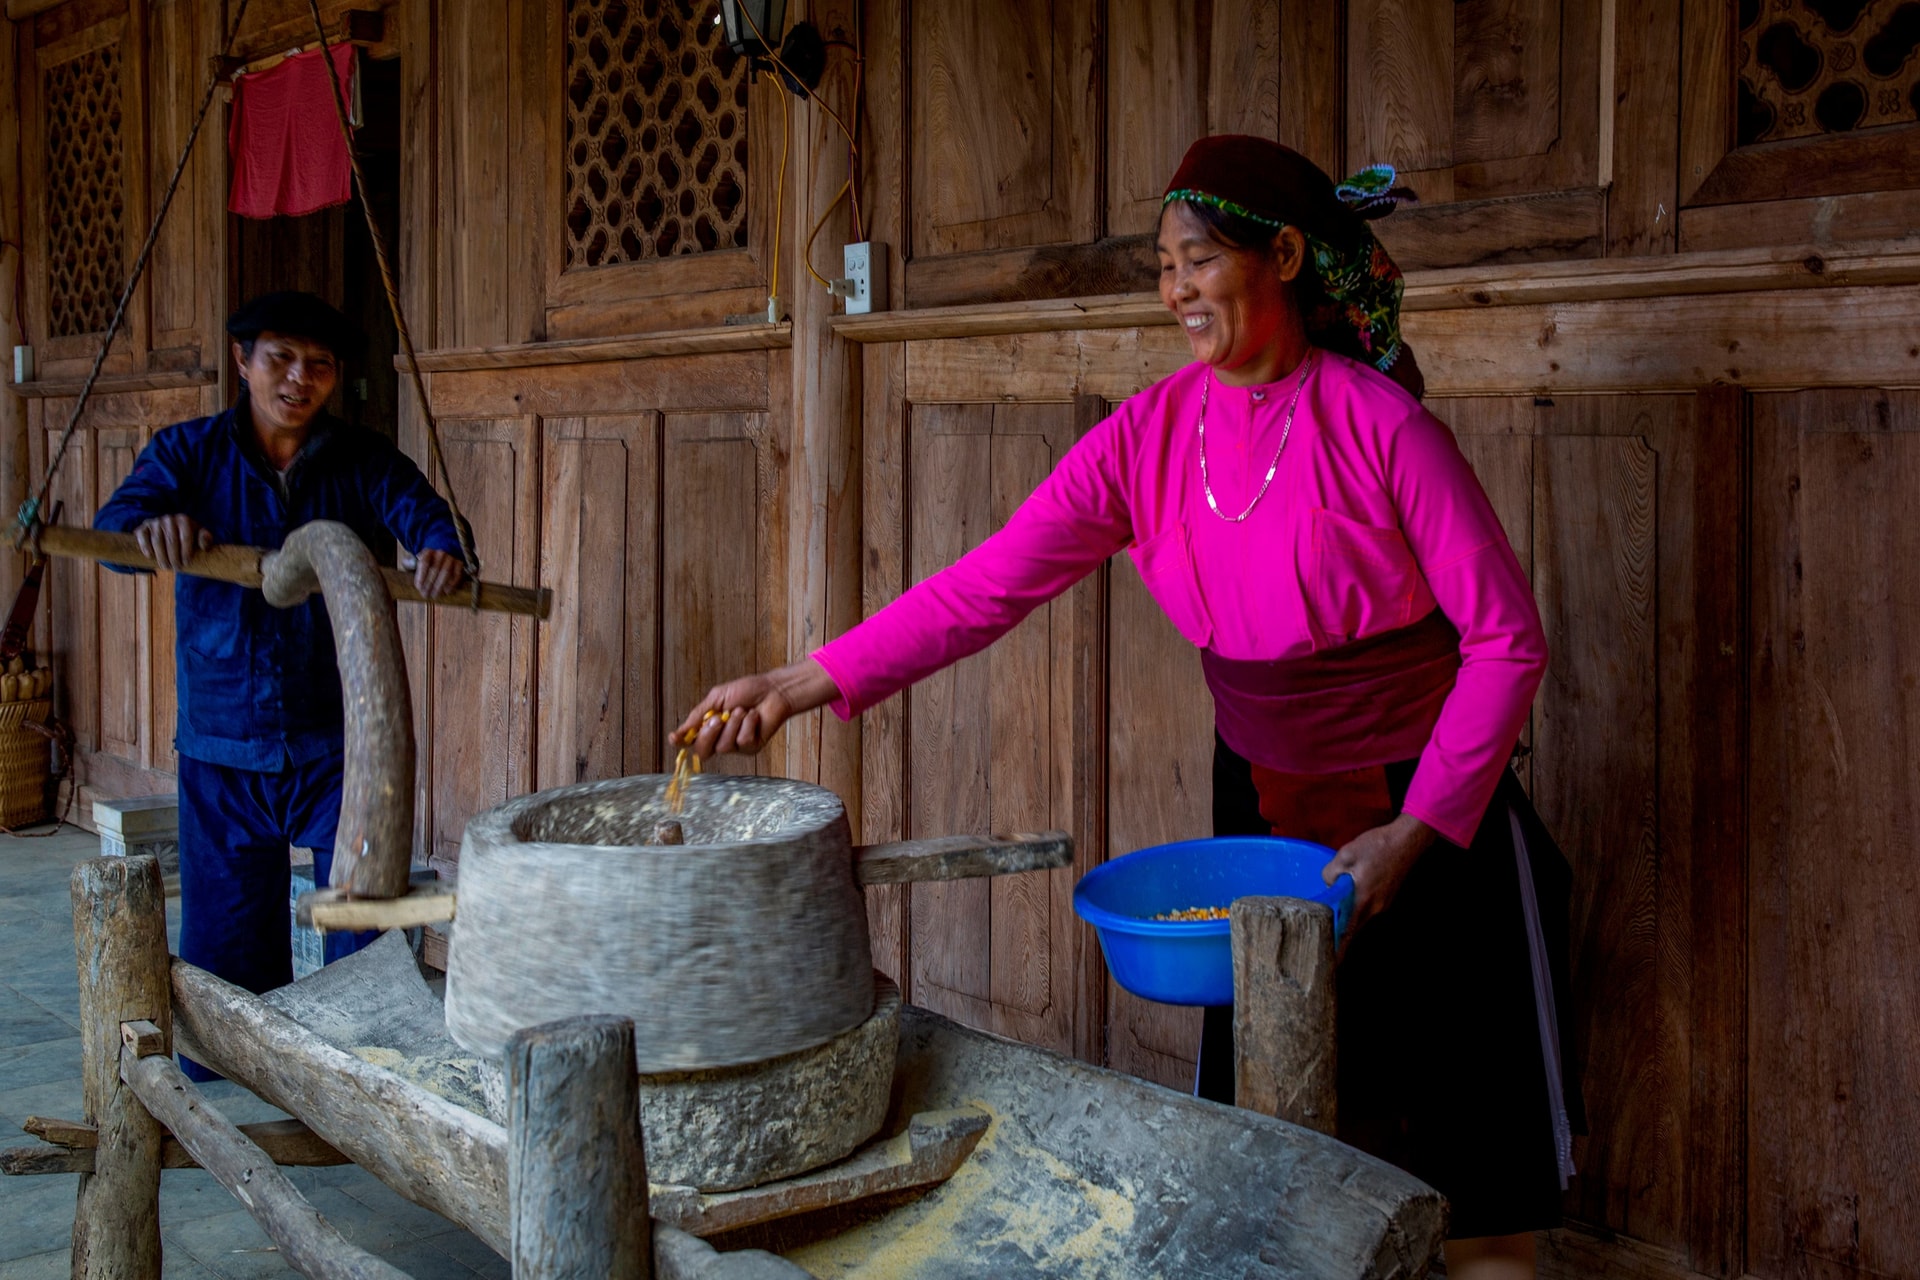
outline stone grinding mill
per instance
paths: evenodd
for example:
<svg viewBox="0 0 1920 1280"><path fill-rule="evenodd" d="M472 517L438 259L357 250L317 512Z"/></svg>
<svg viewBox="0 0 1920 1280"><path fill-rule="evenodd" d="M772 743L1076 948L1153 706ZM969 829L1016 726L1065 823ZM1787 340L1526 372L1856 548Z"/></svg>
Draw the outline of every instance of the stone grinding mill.
<svg viewBox="0 0 1920 1280"><path fill-rule="evenodd" d="M854 848L841 800L821 787L784 779L707 774L692 779L679 812L670 812L663 775L566 786L523 797L473 818L466 830L459 863L458 918L449 949L446 1026L461 1047L496 1060L517 1030L577 1014L608 1013L633 1019L650 1172L654 1180L720 1192L787 1178L843 1158L876 1134L885 1118L894 1075L901 1003L894 984L874 972L862 885L1011 873L1068 865L1073 845L1064 832L990 839L955 837ZM679 843L655 842L669 822Z"/></svg>

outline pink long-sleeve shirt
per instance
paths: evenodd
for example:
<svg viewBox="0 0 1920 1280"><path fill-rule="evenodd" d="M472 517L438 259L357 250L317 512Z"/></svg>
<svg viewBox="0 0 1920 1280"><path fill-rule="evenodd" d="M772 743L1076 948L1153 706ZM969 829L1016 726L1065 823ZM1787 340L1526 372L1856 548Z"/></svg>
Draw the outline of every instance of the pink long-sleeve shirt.
<svg viewBox="0 0 1920 1280"><path fill-rule="evenodd" d="M1547 651L1532 591L1482 488L1447 427L1381 373L1332 353L1315 352L1284 449L1280 447L1296 375L1265 386L1235 389L1210 380L1205 435L1207 473L1220 513L1236 516L1254 499L1279 448L1272 484L1242 523L1211 511L1203 488L1198 427L1205 365L1193 364L1133 396L1074 445L1005 526L966 555L814 654L842 694L833 709L845 719L989 644L1121 549L1129 550L1147 589L1186 639L1221 659L1285 663L1415 624L1437 607L1459 633L1459 666L1450 686L1415 709L1390 696L1344 705L1339 721L1276 725L1256 708L1227 707L1216 684L1217 722L1228 745L1256 763L1293 772L1334 772L1419 756L1404 808L1456 844L1469 844L1517 738L1546 665Z"/></svg>

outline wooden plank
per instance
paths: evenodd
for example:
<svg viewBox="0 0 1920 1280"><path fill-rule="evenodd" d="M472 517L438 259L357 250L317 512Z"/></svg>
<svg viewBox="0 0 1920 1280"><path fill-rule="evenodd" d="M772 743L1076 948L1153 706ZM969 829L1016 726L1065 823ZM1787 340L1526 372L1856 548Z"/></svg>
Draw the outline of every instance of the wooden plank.
<svg viewBox="0 0 1920 1280"><path fill-rule="evenodd" d="M289 1113L305 1120L320 1136L405 1197L460 1224L502 1255L507 1249L507 1134L500 1126L331 1045L258 998L176 958L171 968L174 1008L185 1051Z"/></svg>
<svg viewBox="0 0 1920 1280"><path fill-rule="evenodd" d="M896 343L863 348L862 446L863 612L871 617L907 588L906 489L906 431L910 410L905 398L905 346ZM908 739L908 698L891 698L866 713L862 736L862 835L870 842L904 838L907 821L904 770ZM907 889L902 886L872 886L865 891L876 968L890 976L909 1000Z"/></svg>
<svg viewBox="0 0 1920 1280"><path fill-rule="evenodd" d="M931 5L909 7L912 74L909 89L918 142L909 153L913 259L1004 247L1091 241L1099 224L1097 105L1100 79L1094 52L1098 47L1097 7L1087 0L1068 0L1045 8L1006 0L987 0L960 10Z"/></svg>
<svg viewBox="0 0 1920 1280"><path fill-rule="evenodd" d="M1700 585L1688 623L1695 630L1692 682L1696 723L1713 729L1692 735L1692 787L1690 964L1688 1030L1691 1102L1686 1151L1688 1254L1695 1268L1717 1275L1739 1274L1744 1268L1746 1160L1747 850L1748 673L1749 485L1752 478L1749 404L1740 388L1720 386L1700 392L1694 417L1698 454L1693 504L1695 576Z"/></svg>
<svg viewBox="0 0 1920 1280"><path fill-rule="evenodd" d="M1920 191L1883 191L1836 196L1682 208L1678 220L1679 248L1684 252L1738 249L1776 245L1816 244L1830 248L1895 240L1910 240L1920 233Z"/></svg>
<svg viewBox="0 0 1920 1280"><path fill-rule="evenodd" d="M1130 235L1102 239L1087 243L1066 243L917 258L904 264L905 305L914 309L996 301L1016 301L1154 289L1158 268L1151 235Z"/></svg>
<svg viewBox="0 0 1920 1280"><path fill-rule="evenodd" d="M660 419L656 413L545 419L542 425L541 581L552 584L562 604L539 636L539 725L535 781L538 788L658 771L662 766L662 719L654 677L659 669Z"/></svg>
<svg viewBox="0 0 1920 1280"><path fill-rule="evenodd" d="M211 370L191 369L129 374L105 374L96 382L93 394L96 398L110 395L208 386L215 384L218 375ZM68 399L77 397L84 383L84 377L68 379L37 380L10 385L13 393L23 398L51 398Z"/></svg>
<svg viewBox="0 0 1920 1280"><path fill-rule="evenodd" d="M1054 333L1034 333L910 344L908 355L906 392L913 403L1070 402L1079 395L1098 395L1117 402L1190 362L1191 353L1183 335L1169 325L1151 328Z"/></svg>
<svg viewBox="0 0 1920 1280"><path fill-rule="evenodd" d="M1714 297L1650 298L1627 310L1606 301L1488 309L1478 313L1420 313L1406 317L1405 332L1417 351L1431 392L1510 394L1616 390L1692 390L1722 380L1760 389L1826 385L1910 385L1920 382L1920 347L1909 338L1920 319L1920 296L1912 289L1845 288L1830 292L1797 291Z"/></svg>
<svg viewBox="0 0 1920 1280"><path fill-rule="evenodd" d="M1031 616L990 650L933 675L910 692L907 837L1052 825L1050 782L1058 737L1069 727L1057 721L1051 686L1067 675L1054 669L1053 629L1059 603ZM910 966L916 1001L990 1030L1067 1052L1075 1034L1070 997L1076 939L1069 915L1070 874L1055 872L917 886L910 893ZM999 526L1072 442L1074 422L1068 406L1026 405L997 408L915 404L907 503L912 576L919 579L944 566Z"/></svg>
<svg viewBox="0 0 1920 1280"><path fill-rule="evenodd" d="M1234 1005L1235 1105L1332 1135L1336 1129L1336 1031L1334 977L1336 942L1331 908L1293 898L1252 897L1235 900L1231 909Z"/></svg>
<svg viewBox="0 0 1920 1280"><path fill-rule="evenodd" d="M348 1159L297 1120L256 1122L240 1126L240 1131L280 1165L311 1167L337 1166ZM90 1123L31 1116L22 1125L23 1130L43 1140L49 1146L71 1154L77 1162L58 1172L92 1172L92 1152L98 1145L98 1127ZM169 1134L162 1143L162 1168L198 1167L190 1153Z"/></svg>
<svg viewBox="0 0 1920 1280"><path fill-rule="evenodd" d="M100 750L137 763L142 759L143 702L150 682L141 680L143 664L150 665L151 652L143 652L151 638L144 622L152 587L151 578L101 572L96 582L94 627L100 636L114 641L98 648L100 664L96 677ZM95 493L105 495L112 493L131 470L135 457L144 441L140 432L126 428L94 431Z"/></svg>
<svg viewBox="0 0 1920 1280"><path fill-rule="evenodd" d="M314 1209L266 1154L204 1100L169 1056L142 1053L130 1045L119 1063L122 1079L154 1115L167 1125L195 1157L196 1162L240 1201L293 1269L316 1280L406 1280L406 1274L348 1241Z"/></svg>
<svg viewBox="0 0 1920 1280"><path fill-rule="evenodd" d="M1661 458L1646 435L1585 434L1578 415L1616 417L1622 407L1572 405L1573 417L1536 445L1534 582L1553 663L1538 695L1534 729L1533 796L1573 867L1573 999L1585 1022L1577 1040L1587 1048L1583 1084L1592 1128L1577 1159L1583 1172L1575 1192L1579 1218L1662 1243L1675 1243L1683 1181L1678 1175L1680 1137L1672 1098L1682 1090L1679 1034L1663 1004L1659 725L1661 682L1658 624L1662 511L1659 503ZM1636 1171L1675 1170L1662 1178Z"/></svg>
<svg viewBox="0 0 1920 1280"><path fill-rule="evenodd" d="M1604 252L1606 194L1596 187L1575 190L1483 200L1433 203L1410 208L1374 225L1377 235L1403 270L1598 257Z"/></svg>
<svg viewBox="0 0 1920 1280"><path fill-rule="evenodd" d="M1348 33L1346 126L1348 153L1342 172L1373 163L1387 163L1407 172L1452 166L1454 160L1453 107L1454 15L1452 6L1409 0L1353 0L1347 7Z"/></svg>
<svg viewBox="0 0 1920 1280"><path fill-rule="evenodd" d="M1201 66L1212 54L1209 26L1194 21L1195 14L1183 8L1141 0L1110 0L1107 9L1106 48L1106 229L1109 234L1152 234L1158 222L1162 195L1188 144L1209 132L1206 96L1210 83ZM1246 46L1248 32L1238 31L1229 42L1238 49ZM1235 83L1239 93L1258 86Z"/></svg>
<svg viewBox="0 0 1920 1280"><path fill-rule="evenodd" d="M447 418L512 416L524 413L558 416L604 413L616 414L645 409L703 411L763 409L768 402L768 356L760 350L602 364L541 366L535 369L483 369L437 376L433 388L435 409Z"/></svg>
<svg viewBox="0 0 1920 1280"><path fill-rule="evenodd" d="M0 347L9 353L9 364L0 377L0 506L15 511L26 496L31 481L28 410L12 383L11 350L24 342L27 260L23 255L22 96L24 58L30 58L31 39L20 40L24 28L11 23L0 24ZM11 600L17 592L24 568L17 557L0 558L0 596Z"/></svg>
<svg viewBox="0 0 1920 1280"><path fill-rule="evenodd" d="M1482 2L1455 6L1452 18L1452 163L1463 165L1512 157L1545 154L1562 136L1561 61L1562 46L1561 5L1533 0ZM1443 6L1428 6L1437 13Z"/></svg>
<svg viewBox="0 0 1920 1280"><path fill-rule="evenodd" d="M1563 302L1920 283L1920 256L1906 239L1836 245L1805 242L1698 251L1645 260L1568 260L1530 265L1489 263L1474 266L1415 270L1408 273L1403 304L1406 313ZM1173 325L1155 293L1138 292L924 308L836 319L835 330L857 342L891 342L1015 333Z"/></svg>
<svg viewBox="0 0 1920 1280"><path fill-rule="evenodd" d="M506 18L507 76L500 84L506 100L509 169L507 228L513 229L514 268L507 275L505 329L509 342L540 342L546 338L548 256L558 253L563 200L552 197L552 181L561 166L549 151L557 142L549 117L563 99L557 79L562 56L555 43L564 30L552 3L510 3Z"/></svg>
<svg viewBox="0 0 1920 1280"><path fill-rule="evenodd" d="M769 532L785 545L786 580L767 584L770 593L784 596L785 632L766 667L797 658L856 625L861 620L860 373L857 353L831 330L834 302L823 290L799 282L789 290L795 332L801 336L791 356L785 454L789 462L784 525ZM853 240L851 209L844 201L822 216L809 211L828 210L847 175L846 139L822 111L810 111L797 119L806 160L802 168L801 199L787 206L794 220L786 233L802 245L820 216L827 217L818 230L825 246ZM852 820L861 814L860 722L845 722L823 710L807 716L784 731L788 776L812 780L842 796ZM849 40L859 21L859 6L848 0L812 0L811 19L831 39ZM855 70L848 59L831 59L819 91L826 102L848 104L856 100Z"/></svg>
<svg viewBox="0 0 1920 1280"><path fill-rule="evenodd" d="M1754 405L1752 835L1748 929L1747 1268L1757 1274L1895 1274L1920 1252L1920 1218L1911 1181L1888 1176L1913 1158L1920 1070L1900 1047L1920 1032L1920 1012L1896 979L1920 958L1919 891L1907 851L1916 818L1911 776L1920 715L1907 684L1912 627L1920 609L1913 523L1905 518L1920 471L1920 395L1846 388L1757 398ZM1833 873L1836 832L1844 846L1847 872Z"/></svg>
<svg viewBox="0 0 1920 1280"><path fill-rule="evenodd" d="M1056 605L1057 624L1053 629L1053 679L1050 715L1065 731L1056 736L1051 761L1053 811L1072 834L1074 847L1069 883L1075 883L1106 859L1107 745L1108 570L1103 566L1069 589ZM1072 1019L1072 1053L1086 1062L1104 1063L1106 1056L1106 990L1108 979L1102 951L1076 929L1069 955L1058 962L1064 971L1065 997ZM1073 405L1073 431L1076 442L1098 426L1110 413L1104 398L1083 395Z"/></svg>
<svg viewBox="0 0 1920 1280"><path fill-rule="evenodd" d="M653 1273L647 1175L642 1139L632 1019L589 1014L524 1029L507 1041L505 1070L508 1090L508 1185L512 1274L532 1280L566 1280L578 1276L604 1276L612 1280L649 1280Z"/></svg>
<svg viewBox="0 0 1920 1280"><path fill-rule="evenodd" d="M1337 29L1338 15L1325 6L1283 4L1278 0L1213 0L1201 52L1206 68L1204 133L1243 133L1276 138L1288 111L1280 104L1283 84L1291 91L1324 92L1324 100L1307 108L1321 113L1308 122L1289 121L1289 127L1308 131L1339 126L1339 60L1337 48L1320 50L1313 35L1326 26L1330 13ZM1288 143L1314 159L1317 142L1303 137ZM1301 57L1323 59L1309 64L1321 70L1293 74ZM1174 171L1169 168L1158 179L1163 189ZM1179 141L1182 148L1200 135L1195 133ZM1306 23L1298 21L1305 10Z"/></svg>
<svg viewBox="0 0 1920 1280"><path fill-rule="evenodd" d="M1690 205L1696 192L1733 146L1735 138L1734 58L1736 13L1718 0L1682 0L1682 43L1681 64L1688 74L1681 101L1678 202Z"/></svg>
<svg viewBox="0 0 1920 1280"><path fill-rule="evenodd" d="M85 1117L98 1131L94 1171L81 1178L72 1237L72 1275L77 1278L133 1277L157 1280L162 1266L159 1221L161 1125L120 1078L121 1023L143 1019L154 1024L163 1046L170 1029L164 890L157 860L141 856L93 859L77 865L71 879L74 936L80 983L82 1078Z"/></svg>
<svg viewBox="0 0 1920 1280"><path fill-rule="evenodd" d="M1920 186L1920 123L1907 123L1843 134L1813 136L1745 146L1729 151L1687 200L1689 206L1734 203L1770 198L1839 195L1857 192L1909 189Z"/></svg>
<svg viewBox="0 0 1920 1280"><path fill-rule="evenodd" d="M1109 856L1120 856L1140 848L1212 834L1212 703L1194 646L1183 638L1148 594L1130 557L1120 556L1110 566L1108 601L1108 671L1105 806ZM1200 1011L1148 1002L1111 983L1107 989L1106 1059L1109 1066L1188 1093L1192 1090L1201 1029Z"/></svg>
<svg viewBox="0 0 1920 1280"><path fill-rule="evenodd" d="M761 583L756 568L771 531L756 526L750 537L739 527L738 511L756 511L766 495L759 444L766 420L763 414L668 414L662 454L662 554L661 720L654 732L660 741L714 684L760 669L756 637ZM765 763L755 756L717 756L708 767L723 772L762 772Z"/></svg>
<svg viewBox="0 0 1920 1280"><path fill-rule="evenodd" d="M1311 159L1326 172L1347 171L1347 7L1289 1L1280 5L1279 22L1278 112L1272 136Z"/></svg>
<svg viewBox="0 0 1920 1280"><path fill-rule="evenodd" d="M517 342L491 348L451 349L419 352L420 368L437 372L523 368L556 365L585 364L738 351L759 351L792 346L792 322L775 324L725 325L629 337ZM401 357L396 357L396 367L403 367Z"/></svg>
<svg viewBox="0 0 1920 1280"><path fill-rule="evenodd" d="M534 631L529 620L492 614L468 615L452 609L434 609L432 666L423 680L429 685L432 722L430 856L454 864L467 818L532 788ZM489 570L527 582L537 573L538 499L538 444L532 416L497 418L441 418L440 429L446 462L455 492L467 495L466 513L473 524L476 554Z"/></svg>
<svg viewBox="0 0 1920 1280"><path fill-rule="evenodd" d="M1617 141L1598 181L1612 184L1607 203L1607 256L1673 253L1677 244L1682 61L1681 9L1667 0L1618 0L1610 15L1618 53L1612 65L1611 137Z"/></svg>

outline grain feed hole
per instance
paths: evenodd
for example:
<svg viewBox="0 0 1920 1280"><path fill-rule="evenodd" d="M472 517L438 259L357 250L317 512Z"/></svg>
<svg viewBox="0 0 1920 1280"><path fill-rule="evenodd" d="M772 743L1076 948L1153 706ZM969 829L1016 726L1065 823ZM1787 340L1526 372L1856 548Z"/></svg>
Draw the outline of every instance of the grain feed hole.
<svg viewBox="0 0 1920 1280"><path fill-rule="evenodd" d="M697 776L688 782L683 810L672 813L666 798L667 776L654 775L618 780L583 795L561 796L531 804L511 822L513 837L523 842L598 846L612 849L655 845L661 824L670 820L680 824L685 848L696 853L700 847L794 838L830 822L842 810L830 793L790 791L777 780L714 774Z"/></svg>

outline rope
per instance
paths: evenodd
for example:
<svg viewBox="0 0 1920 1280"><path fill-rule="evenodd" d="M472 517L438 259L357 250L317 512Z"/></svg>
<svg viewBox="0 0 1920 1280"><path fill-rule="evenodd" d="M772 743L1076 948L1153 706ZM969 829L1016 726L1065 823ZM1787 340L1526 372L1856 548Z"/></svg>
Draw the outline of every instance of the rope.
<svg viewBox="0 0 1920 1280"><path fill-rule="evenodd" d="M56 475L102 371L112 343L122 325L129 303L146 267L219 85L217 69L210 77L194 123L148 233L121 294L108 329L48 465L39 493L22 504L16 517L15 546L19 546L44 509ZM222 54L230 57L251 0L240 0Z"/></svg>
<svg viewBox="0 0 1920 1280"><path fill-rule="evenodd" d="M480 566L473 548L468 524L461 513L441 448L436 421L419 368L416 350L398 293L383 232L377 223L368 194L368 189L354 143L343 88L333 60L318 0L308 0L332 92L338 120L382 281L426 427L431 463L446 493L471 588L473 609L480 608Z"/></svg>

